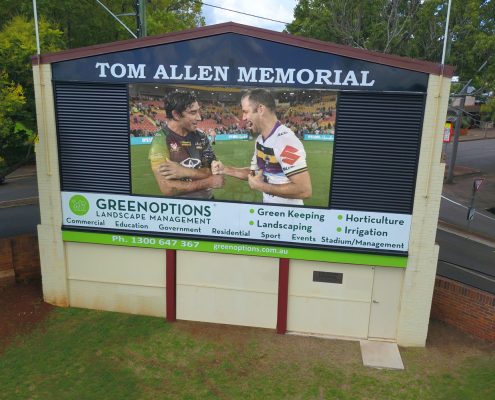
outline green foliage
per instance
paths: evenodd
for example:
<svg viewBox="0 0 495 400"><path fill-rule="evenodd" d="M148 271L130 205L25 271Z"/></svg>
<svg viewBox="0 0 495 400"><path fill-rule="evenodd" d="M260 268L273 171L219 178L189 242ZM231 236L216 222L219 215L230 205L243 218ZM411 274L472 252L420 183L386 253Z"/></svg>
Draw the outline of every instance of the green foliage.
<svg viewBox="0 0 495 400"><path fill-rule="evenodd" d="M0 32L0 56L2 60L2 68L8 71L10 78L24 87L32 87L32 81L31 58L36 52L36 46L34 25L33 21L21 16L16 16L7 23ZM61 31L57 29L55 25L49 23L44 20L39 20L40 45L44 52L52 52L64 48Z"/></svg>
<svg viewBox="0 0 495 400"><path fill-rule="evenodd" d="M0 58L2 62L0 73L0 157L2 161L2 166L8 173L8 168L29 158L32 141L29 134L35 127L35 114L34 91L31 57L36 53L36 45L34 27L34 23L22 16L16 16L3 25L0 34ZM39 21L40 43L48 51L54 51L60 49L63 45L62 38L62 32L52 25L43 20Z"/></svg>
<svg viewBox="0 0 495 400"><path fill-rule="evenodd" d="M202 26L206 23L201 15L201 3L194 0L155 0L147 5L147 30L148 35L156 35L174 31L178 31L193 28L198 26Z"/></svg>
<svg viewBox="0 0 495 400"><path fill-rule="evenodd" d="M290 33L338 43L360 48L427 60L440 63L443 47L443 39L447 14L447 2L442 0L382 0L363 2L359 0L300 0L295 9L294 21L286 27ZM460 75L460 80L465 82L474 77L473 86L486 90L495 89L495 25L495 1L466 0L452 2L449 33L451 39L446 63L456 66L456 74ZM475 74L479 67L491 56L491 60L481 74Z"/></svg>
<svg viewBox="0 0 495 400"><path fill-rule="evenodd" d="M36 129L34 92L31 57L36 54L36 46L32 1L0 0L0 59L2 60L0 68L3 101L10 104L15 93L22 93L23 104L15 103L15 111L0 111L0 157L3 157L3 164L11 165L21 158L21 153L25 153L25 144L29 136L28 132ZM39 18L39 32L41 53L47 53L69 48L73 48L127 39L132 36L106 10L93 0L37 0L37 7ZM193 0L156 0L147 3L148 34L158 34L191 28L205 24L201 14L201 4ZM116 14L135 13L135 0L105 0L103 3ZM132 30L136 30L136 16L121 16L122 21ZM20 122L27 128L15 130L15 125Z"/></svg>
<svg viewBox="0 0 495 400"><path fill-rule="evenodd" d="M398 50L396 54L437 62L441 62L443 43L442 39L445 32L445 23L447 16L447 2L440 0L427 0L421 4L413 22L410 26L410 37L408 41L404 43L404 46Z"/></svg>
<svg viewBox="0 0 495 400"><path fill-rule="evenodd" d="M450 28L452 40L450 56L446 62L456 66L456 72L460 77L461 82L465 82L473 78L472 86L486 91L495 89L495 48L495 1L488 1L470 0L465 2L453 2ZM478 74L477 70L488 59L488 65Z"/></svg>
<svg viewBox="0 0 495 400"><path fill-rule="evenodd" d="M109 13L99 4L93 0L70 1L66 0L37 0L38 15L43 19L57 25L63 33L63 40L65 48L77 48L96 44L113 42L132 38L129 32ZM201 14L201 4L193 0L154 0L147 3L146 8L148 35L152 35L193 28L205 24ZM136 13L135 0L104 0L102 3L122 20L131 31L136 32L136 15L122 15ZM32 2L19 2L15 0L0 0L0 4L5 3L5 9L0 11L0 16L4 15L7 21L18 15L31 19L33 15ZM42 45L42 54L51 51ZM21 3L14 7L13 3Z"/></svg>
<svg viewBox="0 0 495 400"><path fill-rule="evenodd" d="M471 124L470 119L469 117L463 116L461 122L461 129L465 129L470 128Z"/></svg>
<svg viewBox="0 0 495 400"><path fill-rule="evenodd" d="M74 1L62 0L37 0L37 7L39 16L44 19L58 25L63 34L63 40L66 48L76 48L101 43L110 42L118 40L129 39L130 35L122 26L95 1L87 0ZM130 12L134 10L126 8L126 1L106 0L102 2L116 14ZM26 8L24 15L28 16L32 16L32 5ZM122 17L129 23L134 21L130 17ZM49 51L42 46L42 54Z"/></svg>
<svg viewBox="0 0 495 400"><path fill-rule="evenodd" d="M9 78L17 84L21 86L25 97L26 97L25 106L16 110L16 114L14 120L23 122L30 129L35 129L35 115L34 92L31 57L36 53L36 46L34 26L34 22L27 19L21 16L16 16L7 23L0 32L0 58L2 61L2 70L8 73ZM58 50L64 46L62 39L62 32L52 25L43 20L39 20L40 45L49 52Z"/></svg>
<svg viewBox="0 0 495 400"><path fill-rule="evenodd" d="M23 154L27 138L27 134L26 130L16 129L16 117L22 110L26 102L23 90L20 85L10 81L9 77L6 72L0 70L0 170L19 161Z"/></svg>
<svg viewBox="0 0 495 400"><path fill-rule="evenodd" d="M481 115L484 121L495 121L495 98L491 98L491 99L481 106Z"/></svg>
<svg viewBox="0 0 495 400"><path fill-rule="evenodd" d="M354 0L327 0L323 1L309 0L300 0L295 9L294 21L286 27L289 33L296 34L334 42L360 48L398 54L407 40L411 37L411 30L420 6L420 0L409 1L405 0L380 0L369 2L365 2Z"/></svg>

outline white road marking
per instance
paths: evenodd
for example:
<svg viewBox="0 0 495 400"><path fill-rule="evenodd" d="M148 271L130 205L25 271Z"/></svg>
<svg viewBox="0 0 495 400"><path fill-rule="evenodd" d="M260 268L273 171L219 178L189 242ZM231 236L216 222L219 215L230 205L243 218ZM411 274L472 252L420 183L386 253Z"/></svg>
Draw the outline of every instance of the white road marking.
<svg viewBox="0 0 495 400"><path fill-rule="evenodd" d="M457 202L442 195L441 197L446 200L452 203L464 208L464 209L468 209L468 207ZM484 214L480 213L477 211L475 211L475 214L479 215L491 220L495 221L495 218L493 218Z"/></svg>

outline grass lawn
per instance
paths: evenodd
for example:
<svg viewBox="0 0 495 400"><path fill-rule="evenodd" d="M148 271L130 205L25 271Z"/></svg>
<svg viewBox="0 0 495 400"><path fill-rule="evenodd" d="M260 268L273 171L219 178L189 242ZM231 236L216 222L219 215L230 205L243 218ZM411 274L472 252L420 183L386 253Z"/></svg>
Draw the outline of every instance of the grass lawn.
<svg viewBox="0 0 495 400"><path fill-rule="evenodd" d="M303 142L307 153L307 161L313 185L313 196L305 201L305 205L327 207L329 202L330 178L333 149L333 142L316 142ZM152 173L147 158L150 145L136 145L131 147L132 175L132 188L134 194L161 195ZM217 158L226 164L238 167L248 167L254 150L254 141L219 141L214 147ZM261 193L252 191L246 182L228 176L224 188L215 190L214 199L257 203L262 201Z"/></svg>
<svg viewBox="0 0 495 400"><path fill-rule="evenodd" d="M495 398L495 348L436 322L430 329L430 338L426 348L400 349L406 370L402 371L379 370L362 367L359 342L331 340L277 334L269 330L179 321L171 325L159 318L69 308L54 310L45 321L31 332L19 337L0 354L0 399L286 399L402 399L489 400Z"/></svg>

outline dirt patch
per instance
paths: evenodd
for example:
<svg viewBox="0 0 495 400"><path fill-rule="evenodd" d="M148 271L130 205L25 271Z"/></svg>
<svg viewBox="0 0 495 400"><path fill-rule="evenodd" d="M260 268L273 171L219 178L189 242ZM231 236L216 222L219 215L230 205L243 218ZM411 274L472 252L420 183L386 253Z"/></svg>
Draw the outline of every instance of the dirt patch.
<svg viewBox="0 0 495 400"><path fill-rule="evenodd" d="M440 321L432 319L430 322L427 340L425 350L425 362L435 368L454 368L467 359L474 356L479 356L483 354L495 354L495 344L488 342L465 333L455 328Z"/></svg>
<svg viewBox="0 0 495 400"><path fill-rule="evenodd" d="M174 327L184 334L195 339L208 341L217 345L228 343L241 352L256 343L255 353L256 369L264 368L269 369L281 364L289 362L297 364L302 367L318 360L323 365L332 363L351 368L356 368L362 366L359 341L329 339L291 335L277 335L273 330L186 321L177 321ZM455 370L458 365L470 357L495 353L495 345L466 334L442 322L431 319L427 341L425 348L401 348L400 352L406 365L412 363L421 365L428 370Z"/></svg>
<svg viewBox="0 0 495 400"><path fill-rule="evenodd" d="M433 375L442 371L448 374L453 373L468 360L474 357L487 356L495 357L495 344L487 342L465 333L455 328L435 319L430 320L427 340L425 348L406 348L400 347L400 351L406 370L419 378L425 375Z"/></svg>
<svg viewBox="0 0 495 400"><path fill-rule="evenodd" d="M40 281L31 281L33 282L13 285L15 286L0 287L0 352L2 352L13 339L16 336L30 331L48 315L53 308L52 306L44 302L42 294L41 285Z"/></svg>
<svg viewBox="0 0 495 400"><path fill-rule="evenodd" d="M426 347L430 349L436 349L448 352L458 349L455 351L461 351L464 349L469 349L473 351L477 350L481 352L484 352L488 350L495 350L495 344L488 342L465 333L441 321L433 319L430 322L427 340Z"/></svg>

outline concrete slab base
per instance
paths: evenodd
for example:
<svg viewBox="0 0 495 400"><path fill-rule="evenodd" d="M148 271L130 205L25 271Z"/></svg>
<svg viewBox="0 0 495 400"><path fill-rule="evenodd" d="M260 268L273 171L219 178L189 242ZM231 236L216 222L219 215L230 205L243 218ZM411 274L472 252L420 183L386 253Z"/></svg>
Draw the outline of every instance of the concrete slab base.
<svg viewBox="0 0 495 400"><path fill-rule="evenodd" d="M403 370L404 366L400 354L398 347L396 343L373 341L365 340L361 340L360 345L363 364L365 366L376 368L391 369Z"/></svg>

